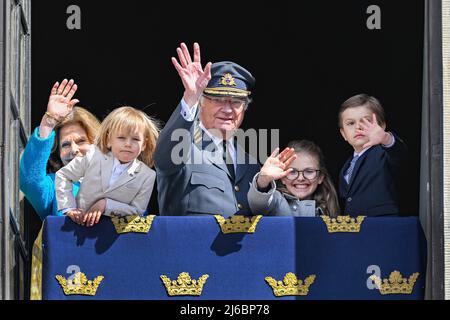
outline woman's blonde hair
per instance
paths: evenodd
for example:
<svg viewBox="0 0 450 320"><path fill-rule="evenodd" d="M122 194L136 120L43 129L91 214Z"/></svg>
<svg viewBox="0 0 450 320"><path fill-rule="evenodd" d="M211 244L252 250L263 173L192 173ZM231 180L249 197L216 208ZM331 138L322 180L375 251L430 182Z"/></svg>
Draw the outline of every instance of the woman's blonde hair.
<svg viewBox="0 0 450 320"><path fill-rule="evenodd" d="M157 121L141 111L129 106L123 106L112 111L103 121L101 125L100 131L95 143L101 151L105 154L109 152L108 141L112 132L117 132L132 133L138 130L142 132L144 137L145 148L137 158L149 166L153 166L153 154L155 150L157 141L159 134L159 126Z"/></svg>
<svg viewBox="0 0 450 320"><path fill-rule="evenodd" d="M316 202L316 206L322 209L323 213L331 217L335 217L339 215L340 208L337 193L327 169L326 169L324 156L319 146L318 146L313 142L306 140L295 140L288 143L288 147L294 149L296 154L299 153L305 153L315 158L318 162L320 173L323 177L323 182L317 186L317 188L313 194L313 198ZM289 193L284 185L280 185L278 190L282 192Z"/></svg>
<svg viewBox="0 0 450 320"><path fill-rule="evenodd" d="M100 129L100 123L98 119L90 112L84 108L77 106L73 110L66 118L55 127L55 138L54 142L49 159L47 163L47 172L52 172L54 173L64 166L63 165L60 156L59 148L60 132L62 128L68 125L72 125L76 124L81 126L86 133L88 140L89 144L94 144L97 135Z"/></svg>

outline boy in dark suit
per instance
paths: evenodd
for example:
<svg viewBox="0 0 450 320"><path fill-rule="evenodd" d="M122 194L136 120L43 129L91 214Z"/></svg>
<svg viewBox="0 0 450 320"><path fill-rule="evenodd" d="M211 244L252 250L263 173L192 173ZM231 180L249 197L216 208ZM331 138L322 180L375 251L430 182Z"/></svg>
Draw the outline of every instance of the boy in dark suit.
<svg viewBox="0 0 450 320"><path fill-rule="evenodd" d="M406 151L406 144L394 133L385 131L386 123L384 111L379 101L374 97L364 94L360 94L350 98L342 104L339 113L339 125L342 136L354 148L354 153L347 161L340 172L339 193L344 215L356 216L360 215L371 216L395 216L399 214L398 199L394 175L399 171L401 161Z"/></svg>

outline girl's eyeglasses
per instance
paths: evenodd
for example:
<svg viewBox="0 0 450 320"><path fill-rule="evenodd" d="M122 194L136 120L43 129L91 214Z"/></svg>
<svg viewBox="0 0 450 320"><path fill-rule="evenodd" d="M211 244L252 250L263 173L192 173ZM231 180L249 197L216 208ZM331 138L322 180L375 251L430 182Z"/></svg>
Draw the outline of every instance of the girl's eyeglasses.
<svg viewBox="0 0 450 320"><path fill-rule="evenodd" d="M300 171L295 169L291 169L293 170L285 177L289 180L295 180L299 177L300 173L301 173L304 178L308 180L313 180L317 178L320 172L320 170L312 169L307 169Z"/></svg>

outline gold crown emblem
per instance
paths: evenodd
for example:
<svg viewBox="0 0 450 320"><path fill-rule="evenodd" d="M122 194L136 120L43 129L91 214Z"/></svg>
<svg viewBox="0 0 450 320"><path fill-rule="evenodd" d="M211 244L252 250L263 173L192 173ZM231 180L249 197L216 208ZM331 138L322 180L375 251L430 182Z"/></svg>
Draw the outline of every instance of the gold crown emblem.
<svg viewBox="0 0 450 320"><path fill-rule="evenodd" d="M278 297L285 296L304 296L308 295L310 286L315 280L316 276L312 275L308 276L303 283L301 279L300 281L294 273L287 273L282 281L277 281L271 277L266 277L265 280L270 286L273 290L274 295Z"/></svg>
<svg viewBox="0 0 450 320"><path fill-rule="evenodd" d="M256 229L258 223L262 217L262 215L255 216L249 217L239 215L235 215L230 217L226 219L220 215L215 215L216 220L219 224L223 234L238 233L254 233Z"/></svg>
<svg viewBox="0 0 450 320"><path fill-rule="evenodd" d="M148 233L152 225L155 215L150 215L144 218L138 215L131 215L127 216L114 216L110 218L118 234L128 233L132 232L133 233Z"/></svg>
<svg viewBox="0 0 450 320"><path fill-rule="evenodd" d="M220 83L225 86L236 86L236 84L235 80L231 74L230 73L226 73L221 79Z"/></svg>
<svg viewBox="0 0 450 320"><path fill-rule="evenodd" d="M412 294L415 283L420 273L415 273L410 276L409 279L403 278L399 271L395 271L390 274L389 279L383 279L383 281L375 275L373 275L369 278L374 281L377 287L382 295L391 294Z"/></svg>
<svg viewBox="0 0 450 320"><path fill-rule="evenodd" d="M178 276L177 280L173 280L169 279L166 275L161 275L160 277L164 284L166 288L167 292L169 296L200 296L202 293L203 287L207 280L209 276L208 274L203 275L197 280L192 280L188 272L183 272Z"/></svg>
<svg viewBox="0 0 450 320"><path fill-rule="evenodd" d="M96 277L93 281L87 279L86 275L81 272L77 272L72 279L66 280L63 276L59 275L55 277L61 286L63 290L65 295L82 295L95 296L97 290L100 284L104 278L104 276L100 276Z"/></svg>
<svg viewBox="0 0 450 320"><path fill-rule="evenodd" d="M366 216L358 216L356 219L349 216L339 216L336 218L331 218L328 216L320 216L325 223L327 227L329 233L345 232L352 233L356 233L360 232L360 228L362 223Z"/></svg>

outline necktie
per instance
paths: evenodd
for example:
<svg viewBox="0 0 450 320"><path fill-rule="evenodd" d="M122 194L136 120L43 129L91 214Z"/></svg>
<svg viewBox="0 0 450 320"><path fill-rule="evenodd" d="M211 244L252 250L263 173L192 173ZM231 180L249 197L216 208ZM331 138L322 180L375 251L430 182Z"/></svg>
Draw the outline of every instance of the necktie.
<svg viewBox="0 0 450 320"><path fill-rule="evenodd" d="M351 180L352 174L355 167L355 165L359 157L359 155L355 155L352 160L348 169L347 170L347 182L348 184Z"/></svg>
<svg viewBox="0 0 450 320"><path fill-rule="evenodd" d="M201 123L198 120L195 124L194 131L194 141L195 145L201 149L202 143L202 130L199 124Z"/></svg>
<svg viewBox="0 0 450 320"><path fill-rule="evenodd" d="M223 154L222 154L224 162L226 163L228 170L231 176L231 178L234 182L235 177L235 173L234 166L231 156L228 150L228 142L224 140L222 143L223 150Z"/></svg>

